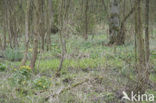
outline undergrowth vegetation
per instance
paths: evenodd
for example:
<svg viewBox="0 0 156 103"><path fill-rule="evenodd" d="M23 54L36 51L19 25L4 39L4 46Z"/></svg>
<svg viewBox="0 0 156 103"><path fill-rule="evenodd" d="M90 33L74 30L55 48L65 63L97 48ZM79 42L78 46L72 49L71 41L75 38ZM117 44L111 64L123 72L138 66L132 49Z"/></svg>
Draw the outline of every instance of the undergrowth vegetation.
<svg viewBox="0 0 156 103"><path fill-rule="evenodd" d="M48 103L47 99L46 101L47 96L59 91L60 91L64 88L83 80L86 78L92 79L90 81L68 91L64 92L57 98L48 100L52 103L113 103L114 101L119 102L117 95L114 91L116 91L128 82L129 79L135 80L134 66L135 64L135 59L134 44L130 43L126 43L125 45L121 46L114 46L112 47L108 46L104 46L107 36L100 34L95 37L89 36L89 40L85 41L80 37L76 36L71 36L71 40L67 39L67 54L65 55L65 59L63 63L63 67L61 73L61 77L56 79L55 74L60 64L60 58L61 52L60 45L57 41L59 37L57 35L53 35L52 40L53 41L51 46L52 50L47 52L42 50L38 57L35 69L35 73L31 73L33 72L28 65L29 61L26 64L26 66L20 66L20 62L17 60L21 60L23 56L22 53L24 51L21 47L15 50L11 49L8 49L3 53L6 58L0 65L0 103L12 103L13 100L16 103L33 103L34 100L37 103ZM150 58L152 65L153 70L154 70L150 76L150 80L156 84L156 55L154 43L153 44L151 50L151 58ZM152 89L147 91L148 92L156 93ZM32 48L29 48L29 53L32 52ZM152 42L155 42L153 39Z"/></svg>

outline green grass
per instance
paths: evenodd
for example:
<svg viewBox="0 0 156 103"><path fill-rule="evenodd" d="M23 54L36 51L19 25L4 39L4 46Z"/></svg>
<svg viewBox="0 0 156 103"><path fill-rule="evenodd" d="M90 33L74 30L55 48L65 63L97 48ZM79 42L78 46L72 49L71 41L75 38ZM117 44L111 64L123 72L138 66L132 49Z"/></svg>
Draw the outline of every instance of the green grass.
<svg viewBox="0 0 156 103"><path fill-rule="evenodd" d="M49 88L53 90L56 90L63 86L65 87L71 84L82 80L86 77L91 78L97 78L88 84L83 85L76 89L77 93L76 95L74 90L68 91L60 95L59 99L63 101L63 103L73 102L77 101L81 103L94 103L91 98L97 98L104 94L106 103L114 99L114 94L110 91L106 91L102 90L100 93L95 90L96 86L103 87L109 87L120 88L117 86L124 84L125 78L119 78L120 74L129 76L130 78L135 79L135 74L133 73L134 69L135 62L134 45L133 43L127 43L122 46L104 46L108 41L107 36L102 33L98 34L100 35L96 35L93 39L90 35L88 40L84 40L82 37L74 35L70 37L67 41L66 48L67 46L67 52L65 60L64 60L60 78L55 79L55 74L60 64L61 46L59 42L59 35L52 35L52 46L51 44L52 50L50 51L44 51L39 54L38 57L35 68L37 72L33 74L31 79L29 80L27 84L19 87L12 87L7 79L5 81L2 85L0 82L0 90L1 92L0 97L4 97L4 99L0 101L1 102L5 103L13 101L17 103L31 103L31 100L41 103L45 102L43 98L49 93L49 89L42 91L46 94L37 96L36 97L35 93L39 93L41 91L38 89L33 89L33 81L43 76L45 76L52 84ZM15 68L19 68L21 61L15 61L14 62L6 60L1 63L6 65L7 67L4 72L0 72L0 81L7 77L7 75L13 75L13 71ZM152 38L151 45L151 56L150 60L155 72L156 70L155 42ZM150 81L156 82L156 74L150 74ZM84 91L88 86L93 85L93 88L90 89L91 91L88 90L86 94ZM26 64L29 65L30 63L31 51L29 51L29 59ZM97 80L102 80L102 84L95 83L91 83ZM10 91L16 95L17 99L11 97ZM20 52L24 50L22 43L22 47L15 52ZM116 86L115 82L120 82L120 84ZM97 69L108 70L103 72ZM43 81L43 85L48 83L46 82ZM103 79L98 79L97 76L98 76ZM80 102L79 99L80 97L82 99ZM81 97L75 96L78 95ZM150 91L153 92L153 90ZM12 51L7 51L10 52Z"/></svg>

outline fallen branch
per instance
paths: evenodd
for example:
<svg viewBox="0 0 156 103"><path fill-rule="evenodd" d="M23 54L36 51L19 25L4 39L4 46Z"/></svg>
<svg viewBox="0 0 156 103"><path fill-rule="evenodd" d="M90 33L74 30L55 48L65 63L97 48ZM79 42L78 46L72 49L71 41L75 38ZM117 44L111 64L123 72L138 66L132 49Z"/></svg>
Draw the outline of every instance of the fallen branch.
<svg viewBox="0 0 156 103"><path fill-rule="evenodd" d="M89 79L85 79L85 80L72 85L73 86L66 87L59 91L58 93L52 94L46 97L45 100L47 100L51 97L53 97L53 98L58 96L66 91L71 90L71 89L83 84L84 83L89 81Z"/></svg>

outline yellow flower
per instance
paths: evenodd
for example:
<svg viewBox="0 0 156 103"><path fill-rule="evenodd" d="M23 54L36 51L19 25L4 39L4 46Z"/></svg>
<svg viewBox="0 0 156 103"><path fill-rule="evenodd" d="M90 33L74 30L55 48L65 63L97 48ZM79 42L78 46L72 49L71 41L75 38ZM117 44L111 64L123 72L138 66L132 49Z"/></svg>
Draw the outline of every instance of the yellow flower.
<svg viewBox="0 0 156 103"><path fill-rule="evenodd" d="M26 66L21 66L20 69L24 69L25 67Z"/></svg>
<svg viewBox="0 0 156 103"><path fill-rule="evenodd" d="M30 70L32 69L28 66L21 66L20 69L25 69Z"/></svg>
<svg viewBox="0 0 156 103"><path fill-rule="evenodd" d="M32 52L32 49L27 50L30 52Z"/></svg>
<svg viewBox="0 0 156 103"><path fill-rule="evenodd" d="M42 87L45 88L45 86Z"/></svg>
<svg viewBox="0 0 156 103"><path fill-rule="evenodd" d="M30 70L32 69L28 66L26 66L26 69Z"/></svg>
<svg viewBox="0 0 156 103"><path fill-rule="evenodd" d="M40 82L37 84L41 85L43 83Z"/></svg>

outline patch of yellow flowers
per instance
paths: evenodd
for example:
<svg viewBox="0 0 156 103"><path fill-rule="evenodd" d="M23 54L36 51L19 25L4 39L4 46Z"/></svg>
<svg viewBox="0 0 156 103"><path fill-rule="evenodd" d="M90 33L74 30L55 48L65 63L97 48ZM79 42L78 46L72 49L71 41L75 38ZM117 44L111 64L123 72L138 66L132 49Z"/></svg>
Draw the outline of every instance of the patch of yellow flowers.
<svg viewBox="0 0 156 103"><path fill-rule="evenodd" d="M28 66L21 66L20 69L25 69L30 71L32 69ZM14 71L17 71L19 69L14 68Z"/></svg>
<svg viewBox="0 0 156 103"><path fill-rule="evenodd" d="M21 66L20 69L25 69L30 70L32 69L28 66Z"/></svg>
<svg viewBox="0 0 156 103"><path fill-rule="evenodd" d="M38 81L38 85L45 89L47 87L43 85L42 85L41 81Z"/></svg>

